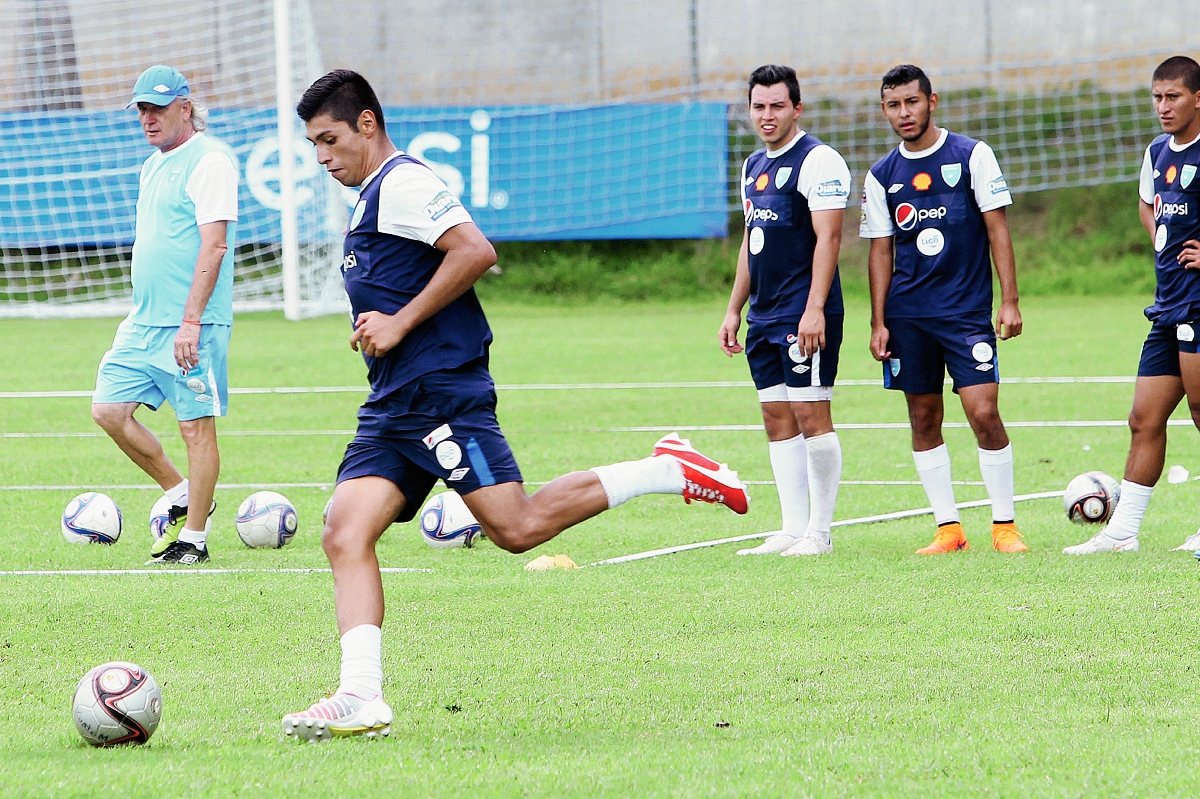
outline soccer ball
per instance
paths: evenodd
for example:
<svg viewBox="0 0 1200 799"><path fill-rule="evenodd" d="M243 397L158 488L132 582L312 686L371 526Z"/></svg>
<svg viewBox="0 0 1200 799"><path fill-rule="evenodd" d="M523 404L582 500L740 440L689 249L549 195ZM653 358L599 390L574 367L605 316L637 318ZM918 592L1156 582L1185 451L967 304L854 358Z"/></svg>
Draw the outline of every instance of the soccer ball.
<svg viewBox="0 0 1200 799"><path fill-rule="evenodd" d="M1094 524L1107 522L1111 517L1118 503L1120 495L1120 484L1109 475L1098 471L1091 471L1080 475L1070 481L1065 490L1063 498L1065 512L1072 522L1079 524Z"/></svg>
<svg viewBox="0 0 1200 799"><path fill-rule="evenodd" d="M269 491L259 491L250 495L239 507L236 519L236 529L240 538L246 546L253 548L279 548L291 541L298 528L298 518L294 506L280 493Z"/></svg>
<svg viewBox="0 0 1200 799"><path fill-rule="evenodd" d="M166 530L171 526L170 517L170 509L172 505L171 501L163 494L153 505L149 517L149 526L153 539L156 541L162 538Z"/></svg>
<svg viewBox="0 0 1200 799"><path fill-rule="evenodd" d="M105 494L97 492L86 492L72 499L64 510L61 521L62 533L68 542L83 544L89 543L112 544L116 542L122 532L122 518L120 510L114 501Z"/></svg>
<svg viewBox="0 0 1200 799"><path fill-rule="evenodd" d="M93 668L79 682L72 701L72 711L76 728L87 743L93 746L110 746L129 743L145 743L156 730L162 715L161 691L154 678L139 666L126 662L109 662Z"/></svg>
<svg viewBox="0 0 1200 799"><path fill-rule="evenodd" d="M443 548L471 547L483 534L483 530L460 496L455 491L447 491L431 497L423 506L420 513L420 525L424 540L432 547Z"/></svg>

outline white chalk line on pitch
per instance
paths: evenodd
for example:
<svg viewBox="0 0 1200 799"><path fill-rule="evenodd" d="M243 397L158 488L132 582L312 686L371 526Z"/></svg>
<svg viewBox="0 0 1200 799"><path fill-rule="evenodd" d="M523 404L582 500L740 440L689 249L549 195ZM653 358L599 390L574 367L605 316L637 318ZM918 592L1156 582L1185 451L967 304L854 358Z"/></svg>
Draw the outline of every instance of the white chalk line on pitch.
<svg viewBox="0 0 1200 799"><path fill-rule="evenodd" d="M103 569L81 570L22 570L0 571L0 576L90 576L113 575L155 575L159 574L192 575L259 574L332 574L331 568L289 568L267 569L180 569L169 567L161 569L117 569L107 570ZM384 574L417 573L433 573L435 569L425 568L380 568L380 572Z"/></svg>
<svg viewBox="0 0 1200 799"><path fill-rule="evenodd" d="M665 382L557 383L517 384L497 384L497 391L568 391L709 388L752 388L754 383L748 381L673 381ZM318 386L314 387L242 387L230 389L229 393L235 395L283 395L369 393L368 386ZM1002 384L1133 383L1137 380L1132 376L1050 376L1046 377L1006 377L1001 379ZM56 391L14 391L0 392L0 399L91 398L92 390L60 390ZM837 381L836 387L882 387L881 379L848 379Z"/></svg>
<svg viewBox="0 0 1200 799"><path fill-rule="evenodd" d="M161 491L160 487L151 484L61 485L0 485L0 492L73 491ZM216 490L270 490L295 488L328 491L335 487L335 483L307 483L303 482L273 483L246 483L218 484ZM921 482L917 480L841 480L838 485L851 486L921 486ZM747 485L772 486L776 484L771 480L744 480ZM952 485L965 486L984 486L983 481L952 481ZM524 481L525 486L544 486L550 481Z"/></svg>
<svg viewBox="0 0 1200 799"><path fill-rule="evenodd" d="M602 560L587 564L583 568L624 563L659 557L699 549L766 538L781 531L769 531L693 543L658 549ZM924 507L838 521L834 521L831 526L836 527L850 526L895 520L934 513L931 507ZM1020 495L1014 496L1014 502L1061 497L1064 491L1058 490ZM990 500L976 500L956 503L958 509L990 506Z"/></svg>

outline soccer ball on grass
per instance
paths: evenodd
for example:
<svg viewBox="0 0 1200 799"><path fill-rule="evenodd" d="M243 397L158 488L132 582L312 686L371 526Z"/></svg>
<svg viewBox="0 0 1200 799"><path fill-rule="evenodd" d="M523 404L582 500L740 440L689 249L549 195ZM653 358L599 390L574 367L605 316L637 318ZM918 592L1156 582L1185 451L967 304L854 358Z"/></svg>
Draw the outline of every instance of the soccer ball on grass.
<svg viewBox="0 0 1200 799"><path fill-rule="evenodd" d="M236 527L238 535L245 545L251 548L280 548L292 540L298 528L298 518L294 506L280 493L269 491L259 491L250 495L239 507L236 519Z"/></svg>
<svg viewBox="0 0 1200 799"><path fill-rule="evenodd" d="M1071 480L1065 489L1063 499L1065 512L1070 520L1078 524L1093 524L1106 523L1111 517L1118 503L1120 495L1120 484L1108 474L1098 471L1091 471L1080 475Z"/></svg>
<svg viewBox="0 0 1200 799"><path fill-rule="evenodd" d="M437 548L471 547L483 534L483 530L460 496L455 491L445 491L430 498L421 509L419 516L422 535L428 545Z"/></svg>
<svg viewBox="0 0 1200 799"><path fill-rule="evenodd" d="M145 743L155 731L161 719L162 711L161 691L153 677L136 664L125 662L109 662L93 668L79 682L72 701L72 712L76 728L87 743L93 746L111 746L121 744Z"/></svg>
<svg viewBox="0 0 1200 799"><path fill-rule="evenodd" d="M61 520L61 531L68 542L83 544L91 543L112 544L116 542L122 532L122 515L116 503L107 495L97 492L86 492L72 499L65 508Z"/></svg>

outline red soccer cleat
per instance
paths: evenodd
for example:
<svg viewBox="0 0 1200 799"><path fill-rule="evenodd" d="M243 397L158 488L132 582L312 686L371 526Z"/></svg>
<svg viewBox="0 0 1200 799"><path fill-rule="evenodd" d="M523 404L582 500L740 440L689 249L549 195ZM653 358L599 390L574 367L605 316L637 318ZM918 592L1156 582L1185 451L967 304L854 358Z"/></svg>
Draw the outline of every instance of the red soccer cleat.
<svg viewBox="0 0 1200 799"><path fill-rule="evenodd" d="M653 451L653 456L670 455L682 460L712 471L716 471L722 468L721 464L702 454L693 447L689 439L681 439L678 434L673 432L660 439L656 444Z"/></svg>

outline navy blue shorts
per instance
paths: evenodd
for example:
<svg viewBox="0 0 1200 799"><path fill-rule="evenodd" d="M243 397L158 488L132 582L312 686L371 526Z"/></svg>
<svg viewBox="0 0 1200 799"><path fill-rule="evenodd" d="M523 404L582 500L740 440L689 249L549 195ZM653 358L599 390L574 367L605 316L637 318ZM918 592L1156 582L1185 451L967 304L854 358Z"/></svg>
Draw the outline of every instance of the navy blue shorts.
<svg viewBox="0 0 1200 799"><path fill-rule="evenodd" d="M495 417L496 397L493 381L482 358L455 369L436 371L417 378L383 400L361 406L358 428L339 468L337 482L365 476L380 476L394 483L405 497L405 505L396 522L412 520L438 479L460 494L468 494L482 487L511 482L522 482L521 473Z"/></svg>
<svg viewBox="0 0 1200 799"><path fill-rule="evenodd" d="M996 346L996 335L992 325L990 312L976 312L952 318L888 319L884 322L890 333L888 347L892 356L883 362L884 387L912 394L942 394L946 372L951 376L955 393L963 387L1000 382Z"/></svg>
<svg viewBox="0 0 1200 799"><path fill-rule="evenodd" d="M1200 321L1191 321L1178 324L1167 324L1153 323L1142 350L1137 373L1139 377L1166 376L1181 376L1179 353L1195 353L1200 351Z"/></svg>
<svg viewBox="0 0 1200 799"><path fill-rule="evenodd" d="M796 342L799 320L749 324L746 337L746 356L753 380L760 393L760 401L807 401L829 399L836 376L843 333L843 315L826 315L825 348L809 356L802 355Z"/></svg>

